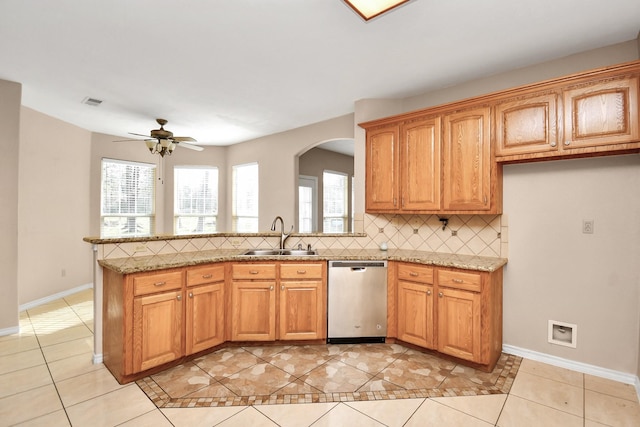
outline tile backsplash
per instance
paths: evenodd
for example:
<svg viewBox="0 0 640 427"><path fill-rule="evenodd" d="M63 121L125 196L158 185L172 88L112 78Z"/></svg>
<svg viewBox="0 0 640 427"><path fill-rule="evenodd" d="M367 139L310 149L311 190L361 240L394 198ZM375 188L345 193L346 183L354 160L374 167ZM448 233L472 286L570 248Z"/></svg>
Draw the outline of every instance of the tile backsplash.
<svg viewBox="0 0 640 427"><path fill-rule="evenodd" d="M287 247L297 247L300 243L304 248L309 244L315 249L377 249L384 241L392 249L421 250L425 251L508 258L508 231L506 215L446 215L448 222L445 228L437 215L382 215L360 214L355 217L355 235L342 236L338 235L315 235L291 236L287 241ZM278 247L279 235L272 233L259 233L255 236L231 235L192 237L142 242L106 243L99 250L98 257L107 259L219 249L250 248L265 248Z"/></svg>

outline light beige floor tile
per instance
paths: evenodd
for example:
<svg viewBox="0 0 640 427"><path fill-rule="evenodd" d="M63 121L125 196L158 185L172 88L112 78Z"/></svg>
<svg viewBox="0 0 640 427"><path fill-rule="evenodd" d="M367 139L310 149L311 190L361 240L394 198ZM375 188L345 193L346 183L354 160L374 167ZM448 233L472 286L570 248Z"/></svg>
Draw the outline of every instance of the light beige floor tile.
<svg viewBox="0 0 640 427"><path fill-rule="evenodd" d="M65 411L60 409L59 411L26 421L23 423L17 424L17 426L22 427L66 427L70 426L70 424Z"/></svg>
<svg viewBox="0 0 640 427"><path fill-rule="evenodd" d="M407 427L422 427L426 426L453 427L463 426L468 427L488 427L493 425L449 407L436 402L431 399L426 399L405 425Z"/></svg>
<svg viewBox="0 0 640 427"><path fill-rule="evenodd" d="M519 372L510 391L510 395L517 396L544 405L582 417L583 413L583 398L584 390L581 388L524 372Z"/></svg>
<svg viewBox="0 0 640 427"><path fill-rule="evenodd" d="M595 392L590 390L585 390L585 418L591 420L611 426L640 426L640 404L624 399L608 395Z"/></svg>
<svg viewBox="0 0 640 427"><path fill-rule="evenodd" d="M48 365L52 378L57 382L100 369L104 368L104 364L94 364L92 354L88 353L84 353L76 356L72 356L67 358L48 363Z"/></svg>
<svg viewBox="0 0 640 427"><path fill-rule="evenodd" d="M537 427L541 426L548 427L580 427L584 424L582 417L577 416L511 395L509 395L496 426L501 427Z"/></svg>
<svg viewBox="0 0 640 427"><path fill-rule="evenodd" d="M411 417L424 401L426 399L400 399L396 400L379 400L373 401L345 402L346 405L376 420L389 427L403 426L407 421Z"/></svg>
<svg viewBox="0 0 640 427"><path fill-rule="evenodd" d="M119 389L92 399L84 401L76 405L66 408L67 413L71 422L74 427L111 427L133 419L154 410L155 406L139 388L136 384L130 384Z"/></svg>
<svg viewBox="0 0 640 427"><path fill-rule="evenodd" d="M309 426L338 404L336 403L317 403L315 404L298 404L276 405L264 405L254 406L257 410L282 427L288 427Z"/></svg>
<svg viewBox="0 0 640 427"><path fill-rule="evenodd" d="M0 375L11 372L31 367L42 365L46 362L39 348L18 353L16 353L4 356L0 356Z"/></svg>
<svg viewBox="0 0 640 427"><path fill-rule="evenodd" d="M52 384L53 382L46 365L32 367L0 375L0 398L19 393L32 389L41 387L48 384Z"/></svg>
<svg viewBox="0 0 640 427"><path fill-rule="evenodd" d="M505 403L507 396L506 394L498 394L496 395L468 396L453 397L433 398L432 400L457 410L464 413L475 417L492 424L496 423Z"/></svg>
<svg viewBox="0 0 640 427"><path fill-rule="evenodd" d="M346 405L341 403L322 416L317 422L313 424L313 427L324 427L347 426L370 427L381 427L385 425L377 421Z"/></svg>
<svg viewBox="0 0 640 427"><path fill-rule="evenodd" d="M45 347L41 347L47 362L52 362L63 359L65 358L82 354L92 354L93 350L93 337L87 337Z"/></svg>
<svg viewBox="0 0 640 427"><path fill-rule="evenodd" d="M518 372L524 372L540 376L557 381L566 383L578 387L584 387L584 374L567 369L558 367L544 363L527 359L523 359Z"/></svg>
<svg viewBox="0 0 640 427"><path fill-rule="evenodd" d="M119 425L119 427L172 427L172 424L164 415L158 408L152 411L137 417Z"/></svg>
<svg viewBox="0 0 640 427"><path fill-rule="evenodd" d="M276 424L254 408L250 406L245 408L237 414L217 425L217 427L235 427L240 426L263 427L277 427L277 424Z"/></svg>
<svg viewBox="0 0 640 427"><path fill-rule="evenodd" d="M64 297L63 299L65 300L67 304L71 306L88 304L93 307L93 289L86 289Z"/></svg>
<svg viewBox="0 0 640 427"><path fill-rule="evenodd" d="M60 396L65 407L67 408L80 402L97 397L118 389L124 387L118 383L109 371L105 367L101 367L100 369L77 376L56 383Z"/></svg>
<svg viewBox="0 0 640 427"><path fill-rule="evenodd" d="M35 336L21 336L16 339L13 339L0 342L0 356L8 355L39 348L38 342Z"/></svg>
<svg viewBox="0 0 640 427"><path fill-rule="evenodd" d="M160 409L175 427L208 427L216 425L240 412L245 407L235 406L236 407L188 408L166 408Z"/></svg>
<svg viewBox="0 0 640 427"><path fill-rule="evenodd" d="M58 310L64 309L68 309L69 307L65 300L61 298L27 309L26 311L30 318L31 317L44 313L54 312Z"/></svg>
<svg viewBox="0 0 640 427"><path fill-rule="evenodd" d="M5 425L12 425L58 411L63 409L54 385L50 384L45 386L30 390L22 393L16 394L0 399L0 420Z"/></svg>
<svg viewBox="0 0 640 427"><path fill-rule="evenodd" d="M82 320L71 310L69 309L61 313L57 314L43 314L32 318L31 320L34 331L38 334L46 334L51 333L83 324Z"/></svg>
<svg viewBox="0 0 640 427"><path fill-rule="evenodd" d="M44 347L52 345L66 342L87 337L92 337L93 333L83 324L49 333L43 334L38 333L38 338L40 346Z"/></svg>
<svg viewBox="0 0 640 427"><path fill-rule="evenodd" d="M638 397L634 386L630 384L627 384L603 378L590 375L585 375L585 389L632 401L633 402L638 402Z"/></svg>
<svg viewBox="0 0 640 427"><path fill-rule="evenodd" d="M586 419L584 421L584 427L611 427L604 424L598 423L594 421Z"/></svg>

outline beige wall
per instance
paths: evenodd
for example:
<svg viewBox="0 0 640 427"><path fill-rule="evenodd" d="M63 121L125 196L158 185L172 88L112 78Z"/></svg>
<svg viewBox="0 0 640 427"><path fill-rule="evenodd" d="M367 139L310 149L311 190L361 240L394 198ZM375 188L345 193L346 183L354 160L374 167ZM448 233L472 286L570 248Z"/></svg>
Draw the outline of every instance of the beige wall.
<svg viewBox="0 0 640 427"><path fill-rule="evenodd" d="M90 215L88 206L90 169L89 165L91 133L85 130L27 108L22 107L20 124L19 211L18 277L19 289L19 304L25 304L78 286L92 283L92 257L90 246L81 240L88 233Z"/></svg>
<svg viewBox="0 0 640 427"><path fill-rule="evenodd" d="M0 146L2 150L0 157L0 211L0 274L0 331L5 330L9 333L15 332L18 325L18 271L17 267L18 253L18 182L20 134L20 111L22 86L18 83L0 80Z"/></svg>
<svg viewBox="0 0 640 427"><path fill-rule="evenodd" d="M353 115L350 114L307 126L234 145L227 147L227 179L231 186L231 170L233 165L255 162L259 164L260 183L259 196L259 231L263 232L268 231L274 218L279 215L283 218L287 231L295 222L295 196L297 191L298 171L297 156L324 141L335 139L353 138ZM226 205L231 209L231 193L228 191ZM231 230L231 219L229 216L227 224L227 230Z"/></svg>
<svg viewBox="0 0 640 427"><path fill-rule="evenodd" d="M323 232L323 174L325 170L347 174L350 178L354 174L354 161L353 157L320 148L313 148L300 156L298 162L300 175L312 176L317 178L317 193L318 201L317 206L318 232ZM348 223L351 224L351 211L350 207L353 202L351 199L351 193L352 181L349 177L348 183L348 190L349 206L348 213L349 219ZM298 228L296 223L296 229ZM353 232L353 230L348 231Z"/></svg>

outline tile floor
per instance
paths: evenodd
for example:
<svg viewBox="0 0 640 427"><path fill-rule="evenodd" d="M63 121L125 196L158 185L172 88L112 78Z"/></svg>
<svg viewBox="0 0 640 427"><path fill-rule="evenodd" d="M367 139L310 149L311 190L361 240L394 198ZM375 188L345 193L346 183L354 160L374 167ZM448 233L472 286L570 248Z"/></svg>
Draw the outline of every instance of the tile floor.
<svg viewBox="0 0 640 427"><path fill-rule="evenodd" d="M481 378L475 373L442 361L420 359L427 364L410 367L408 376L396 369L398 363L418 359L424 356L399 346L383 346L372 352L357 346L322 350L307 348L237 348L227 349L135 383L120 386L102 364L92 365L92 290L87 290L21 313L21 334L0 337L0 426L248 426L509 426L640 426L640 410L635 389L631 386L520 358L502 357L500 371ZM276 387L290 387L306 398L316 395L318 403L288 403L270 400ZM218 394L225 390L266 400L246 406L226 398L224 406L212 407L223 402ZM441 397L403 395L409 390L445 390ZM425 374L425 367L444 378L435 388ZM264 371L277 372L262 384L250 379ZM344 384L351 384L351 391L340 390L340 399L330 400ZM291 364L289 356L298 352L299 362ZM170 407L198 403L206 403L197 407ZM472 391L479 396L453 395ZM510 374L516 369L515 381ZM450 386L441 388L449 380Z"/></svg>

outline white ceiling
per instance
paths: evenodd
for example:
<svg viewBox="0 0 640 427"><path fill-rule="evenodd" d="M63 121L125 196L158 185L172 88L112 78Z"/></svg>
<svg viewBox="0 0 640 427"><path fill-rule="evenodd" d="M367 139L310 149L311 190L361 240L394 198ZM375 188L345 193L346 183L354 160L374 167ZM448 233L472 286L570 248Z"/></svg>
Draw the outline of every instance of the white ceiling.
<svg viewBox="0 0 640 427"><path fill-rule="evenodd" d="M23 83L23 105L92 131L127 137L127 132L146 133L156 127L155 117L169 119L167 127L177 135L190 135L203 144L226 145L352 113L356 99L404 97L591 49L635 39L640 29L640 1L636 0L414 0L387 14L366 23L340 0L0 0L0 79ZM98 107L90 107L80 102L87 96L105 101Z"/></svg>

